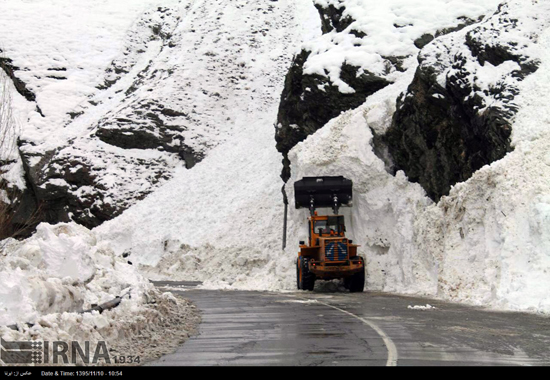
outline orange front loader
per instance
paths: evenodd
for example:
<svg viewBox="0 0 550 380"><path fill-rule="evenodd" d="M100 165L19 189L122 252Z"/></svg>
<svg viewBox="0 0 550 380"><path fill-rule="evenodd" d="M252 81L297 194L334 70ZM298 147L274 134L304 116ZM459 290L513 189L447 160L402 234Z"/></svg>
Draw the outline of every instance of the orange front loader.
<svg viewBox="0 0 550 380"><path fill-rule="evenodd" d="M357 246L345 236L345 230L344 215L338 215L339 206L350 206L352 197L352 181L341 176L337 177L306 177L294 183L296 208L309 207L308 228L309 236L307 244L300 240L300 249L296 264L298 289L313 290L316 279L328 280L335 279L343 279L345 287L352 292L363 292L365 282L365 268L364 259L357 255ZM315 208L332 207L334 215L318 215Z"/></svg>

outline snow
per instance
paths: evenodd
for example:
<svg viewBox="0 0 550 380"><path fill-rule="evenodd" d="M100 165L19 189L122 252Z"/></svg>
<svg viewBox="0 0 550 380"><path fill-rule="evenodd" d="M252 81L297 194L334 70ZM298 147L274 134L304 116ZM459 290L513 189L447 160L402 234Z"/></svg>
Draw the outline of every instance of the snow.
<svg viewBox="0 0 550 380"><path fill-rule="evenodd" d="M8 240L8 246L3 250L2 267L2 291L13 295L12 297L2 298L2 317L0 324L7 325L23 320L33 323L44 312L59 312L79 309L84 303L88 304L105 302L117 296L124 289L135 286L136 298L140 297L144 281L138 281L132 277L125 278L128 272L128 264L122 265L112 257L112 252L106 247L96 247L96 238L88 229L75 224L62 224L54 226L40 224L34 236L23 243ZM123 274L111 284L109 293L102 289L101 284L106 278L115 277L115 270L121 270ZM55 294L63 294L62 302L56 302L50 297L59 297ZM19 287L16 278L20 278L26 284ZM86 299L92 295L95 299ZM99 291L96 295L92 290ZM86 284L89 289L84 290ZM72 292L73 296L68 296Z"/></svg>
<svg viewBox="0 0 550 380"><path fill-rule="evenodd" d="M22 242L11 239L4 240L0 249L0 333L4 339L11 341L38 339L44 340L87 341L91 344L106 340L107 347L115 349L125 347L135 336L130 330L140 325L145 334L154 332L159 324L158 318L173 318L168 314L176 311L193 321L195 317L190 313L188 305L169 294L162 294L144 277L136 272L133 267L120 257L116 257L108 244L99 242L93 232L74 223L59 224L54 226L44 223L39 225L35 234L30 238ZM116 298L121 297L121 303L114 309L102 312L79 313L91 308L93 304L101 304ZM183 334L192 332L191 325L185 326L189 329L184 332L184 325L179 324ZM163 310L168 303L172 310ZM16 325L17 329L10 328L9 325Z"/></svg>
<svg viewBox="0 0 550 380"><path fill-rule="evenodd" d="M513 54L520 58L521 66L536 63L538 55L536 39L541 30L545 28L547 21L544 17L539 18L533 16L533 6L544 12L547 5L534 3L529 6L522 7L522 2L510 1L502 5L501 15L497 17L486 17L480 24L479 28L475 25L441 38L427 46L420 53L418 58L423 67L435 68L439 84L444 88L448 77L455 76L460 76L467 72L466 81L472 85L472 89L467 98L479 97L482 101L482 105L478 109L478 113L482 114L487 108L494 107L507 111L517 106L508 99L513 97L520 81L517 74L523 68L516 62L508 59L496 65L487 62L479 62L465 42L469 33L475 28L476 39L484 42L484 49L489 49L499 44L513 47ZM465 66L459 69L453 64L459 58L465 59ZM508 17L510 11L514 14L513 18ZM494 30L499 30L497 39Z"/></svg>
<svg viewBox="0 0 550 380"><path fill-rule="evenodd" d="M61 0L50 0L37 2L7 1L2 2L2 48L14 62L15 65L27 69L17 74L31 90L36 92L37 102L44 114L48 116L49 123L39 122L39 114L32 115L39 124L36 129L43 133L37 134L33 128L34 136L23 135L42 144L53 139L46 134L54 133L56 138L61 138L59 128L66 120L66 113L72 110L81 102L94 93L98 78L102 78L104 70L122 49L123 38L134 21L143 11L160 3L177 5L178 1L168 1L140 0L128 2L100 2L89 0L81 1L77 4ZM65 80L55 80L49 76L65 77ZM52 69L65 69L65 71L52 71Z"/></svg>
<svg viewBox="0 0 550 380"><path fill-rule="evenodd" d="M420 305L416 305L412 306L410 305L409 304L408 309L416 310L420 310L424 311L427 310L431 310L436 309L435 307L429 304L427 304L424 306Z"/></svg>
<svg viewBox="0 0 550 380"><path fill-rule="evenodd" d="M304 74L316 74L330 78L331 82L339 87L340 92L347 93L353 92L352 88L340 79L340 68L344 62L380 76L386 76L391 82L401 75L396 71L387 74L386 57L410 57L418 53L418 49L414 44L415 40L428 33L433 34L448 27L455 27L466 19L477 20L479 16L494 12L500 0L479 1L471 0L426 0L422 1L396 0L382 2L371 0L314 0L314 3L324 6L332 5L337 8L344 7L343 17L350 16L355 20L341 34L334 30L304 44L304 48L312 52L304 66ZM368 38L358 39L350 30L366 33Z"/></svg>
<svg viewBox="0 0 550 380"><path fill-rule="evenodd" d="M0 75L0 125L11 125L11 128L2 128L0 135L0 161L7 163L1 166L2 176L11 187L16 187L21 190L24 190L26 186L23 177L23 164L17 152L17 140L20 130L20 124L18 120L21 114L29 110L21 96L15 92L14 86L5 73L1 70Z"/></svg>
<svg viewBox="0 0 550 380"><path fill-rule="evenodd" d="M36 153L62 146L66 157L78 155L106 172L100 183L111 191L102 201L117 203L124 194L148 188L151 171L137 165L134 173L121 169L138 158L157 161L173 170L169 180L114 219L91 231L75 224L40 225L35 235L23 242L4 240L0 258L0 326L17 323L21 331L0 327L0 334L7 340L34 336L100 340L96 327L113 341L128 342L121 332L126 317L141 329L160 317L149 305L152 296L165 305L174 304L169 295L160 295L146 278L203 281L205 288L286 291L295 289L295 261L299 240L305 240L307 211L289 208L287 247L282 249L283 208L280 173L282 156L275 150L274 129L280 93L293 55L305 47L313 51L305 71L326 74L345 92L350 89L338 82L340 65L346 61L378 74L384 72L383 55L404 56L404 71L387 74L393 83L368 98L360 108L344 112L290 151L292 176L285 188L293 206L293 182L305 176L342 175L354 181L353 208L343 208L349 233L367 262L367 289L426 296L507 310L550 313L550 163L549 108L545 102L549 89L550 56L549 9L546 3L510 1L512 11L540 17L529 30L537 37L525 48L542 62L539 70L520 83L512 139L515 150L500 160L479 170L468 181L455 185L448 196L435 205L418 184L410 183L402 171L393 176L372 149L373 133L382 134L390 123L397 97L408 88L418 64L414 39L457 24L458 18L492 14L499 1L439 0L346 1L316 0L316 4L343 4L356 21L350 27L368 34L358 46L350 33L321 35L319 15L310 0L282 0L272 3L273 9L266 15L251 1L152 1L113 2L46 0L39 2L4 1L1 6L2 48L23 69L18 73L37 95L36 105L14 94L14 110L24 138L37 144L25 148ZM127 103L154 98L178 107L193 99L197 121L184 133L196 148L207 146L207 157L188 171L176 157L152 150L122 150L88 138L98 120L127 110ZM157 42L148 43L143 23L159 5L170 7L173 16L167 24L182 55L165 52ZM121 90L134 82L151 58L159 73L174 68L173 77L149 78L126 100ZM479 83L488 87L518 68L508 63L493 68L489 63L478 70ZM96 88L105 78L105 70L114 61L131 72L102 92ZM110 312L81 314L76 311L127 293L120 306ZM47 78L53 68L62 68L66 81ZM86 110L82 116L69 123L67 112ZM80 197L90 193L92 188L75 189ZM126 49L143 46L143 56ZM441 46L432 42L425 51ZM35 111L38 104L46 118ZM20 165L12 181L22 173Z"/></svg>

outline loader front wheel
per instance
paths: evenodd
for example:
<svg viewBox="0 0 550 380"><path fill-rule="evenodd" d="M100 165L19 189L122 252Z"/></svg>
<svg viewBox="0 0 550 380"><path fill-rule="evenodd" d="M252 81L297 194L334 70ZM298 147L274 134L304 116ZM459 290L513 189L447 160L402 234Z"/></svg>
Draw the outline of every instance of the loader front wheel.
<svg viewBox="0 0 550 380"><path fill-rule="evenodd" d="M296 263L296 271L297 285L297 289L302 289L301 286L302 285L301 276L300 259L301 258L297 258Z"/></svg>

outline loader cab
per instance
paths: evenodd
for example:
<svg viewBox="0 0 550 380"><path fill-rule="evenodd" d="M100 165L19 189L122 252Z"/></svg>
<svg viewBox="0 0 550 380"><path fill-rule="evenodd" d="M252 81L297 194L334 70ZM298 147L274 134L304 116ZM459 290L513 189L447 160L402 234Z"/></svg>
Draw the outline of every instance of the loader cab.
<svg viewBox="0 0 550 380"><path fill-rule="evenodd" d="M326 215L320 216L316 215L310 216L309 227L309 234L310 246L318 245L318 239L321 237L344 237L346 229L345 228L344 215Z"/></svg>

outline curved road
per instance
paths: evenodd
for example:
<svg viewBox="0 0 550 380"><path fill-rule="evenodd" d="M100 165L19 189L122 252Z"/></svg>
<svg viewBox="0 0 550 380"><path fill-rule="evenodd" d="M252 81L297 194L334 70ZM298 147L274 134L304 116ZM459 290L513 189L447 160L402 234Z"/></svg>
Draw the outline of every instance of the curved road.
<svg viewBox="0 0 550 380"><path fill-rule="evenodd" d="M175 352L148 364L155 366L252 366L256 365L313 366L365 366L504 365L550 365L550 318L531 314L490 311L432 300L375 293L319 292L302 291L282 293L211 290L193 289L195 283L171 282L158 282L157 286L171 291L193 301L202 312L202 321L198 335L191 338Z"/></svg>

